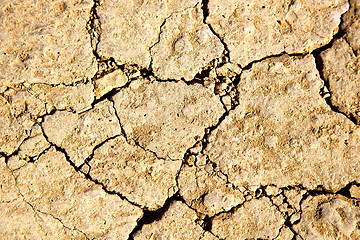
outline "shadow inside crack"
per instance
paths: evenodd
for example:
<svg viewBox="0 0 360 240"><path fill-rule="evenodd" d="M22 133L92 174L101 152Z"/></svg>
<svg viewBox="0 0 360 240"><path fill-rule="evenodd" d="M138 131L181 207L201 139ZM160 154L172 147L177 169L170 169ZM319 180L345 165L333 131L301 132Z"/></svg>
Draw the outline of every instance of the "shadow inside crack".
<svg viewBox="0 0 360 240"><path fill-rule="evenodd" d="M134 240L134 237L136 233L142 229L144 225L154 223L152 222L160 221L164 215L168 210L170 206L173 201L182 201L182 198L177 194L176 194L171 197L167 199L162 207L158 209L153 211L149 210L143 210L144 213L142 218L137 222L137 225L129 235L129 236L128 240Z"/></svg>

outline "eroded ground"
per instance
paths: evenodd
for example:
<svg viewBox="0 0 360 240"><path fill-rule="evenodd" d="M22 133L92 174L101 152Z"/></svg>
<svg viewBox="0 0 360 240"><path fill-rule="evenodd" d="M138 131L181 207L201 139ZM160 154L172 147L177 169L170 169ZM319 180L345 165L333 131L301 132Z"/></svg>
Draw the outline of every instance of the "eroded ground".
<svg viewBox="0 0 360 240"><path fill-rule="evenodd" d="M105 0L2 0L0 8L0 239L196 239L200 240L233 239L360 239L360 0L349 0L220 1L167 0L145 1Z"/></svg>

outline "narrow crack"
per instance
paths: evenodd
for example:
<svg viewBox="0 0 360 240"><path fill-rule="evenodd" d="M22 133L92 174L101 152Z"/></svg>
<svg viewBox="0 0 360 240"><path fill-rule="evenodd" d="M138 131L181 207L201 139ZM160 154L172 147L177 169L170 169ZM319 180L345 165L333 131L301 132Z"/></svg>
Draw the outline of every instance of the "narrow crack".
<svg viewBox="0 0 360 240"><path fill-rule="evenodd" d="M137 225L129 235L129 236L128 240L133 240L137 232L141 231L144 225L151 224L157 221L160 221L164 215L168 210L172 202L176 201L180 202L189 208L190 210L195 212L198 217L199 218L195 220L195 223L199 225L204 231L204 232L208 232L214 236L218 238L217 236L210 231L211 225L210 218L207 216L199 212L195 209L188 205L184 199L180 194L179 191L166 200L162 207L156 210L144 210L144 214L142 218L138 221Z"/></svg>
<svg viewBox="0 0 360 240"><path fill-rule="evenodd" d="M230 58L229 56L230 52L227 45L224 41L222 37L213 29L212 25L206 22L207 19L210 13L209 12L209 7L208 9L209 1L210 0L202 0L203 19L203 23L207 25L212 33L217 37L224 47L224 51L223 54L226 58L228 62L230 62Z"/></svg>
<svg viewBox="0 0 360 240"><path fill-rule="evenodd" d="M349 115L341 111L340 110L339 106L335 106L332 101L331 96L331 92L332 90L330 86L329 82L325 77L323 72L324 68L323 61L320 54L324 51L331 48L335 40L342 39L343 39L347 42L346 36L346 32L342 29L340 27L343 21L342 17L343 19L344 13L341 17L341 20L339 24L339 29L338 31L333 37L329 43L313 51L312 54L314 56L317 69L320 77L324 83L324 87L330 92L330 97L326 97L325 100L327 104L331 109L333 111L337 113L339 113L343 115L356 125L360 125L360 118L358 121L354 114L349 114ZM321 94L325 93L324 88L320 90L320 94ZM353 51L355 56L357 56L356 52ZM349 45L351 48L350 44Z"/></svg>
<svg viewBox="0 0 360 240"><path fill-rule="evenodd" d="M165 18L161 24L159 28L159 31L158 38L149 48L150 61L149 68L151 72L153 72L152 63L153 65L152 49L159 43L161 39L161 35L163 31L162 29L166 23L166 21L174 15L174 14L186 11L187 10L193 8L194 8L200 3L196 3L194 6L188 7L185 8L177 11L172 12L169 16L165 17Z"/></svg>
<svg viewBox="0 0 360 240"><path fill-rule="evenodd" d="M337 39L341 38L343 36L343 32L339 33L338 37L334 38L329 44L323 47L316 50L312 53L315 59L316 67L320 77L322 80L324 84L324 88L323 87L320 91L320 95L324 95L327 91L323 89L326 89L330 92L330 97L326 97L324 98L327 104L333 112L339 113L343 115L353 123L356 125L360 125L360 118L359 120L352 114L347 114L341 111L339 106L337 106L332 102L331 93L332 89L329 82L325 77L323 71L324 67L322 58L320 54L327 49L331 48L334 40Z"/></svg>
<svg viewBox="0 0 360 240"><path fill-rule="evenodd" d="M284 225L283 225L279 228L278 233L274 238L270 239L273 240L277 239L280 235L281 233L281 231L284 227Z"/></svg>
<svg viewBox="0 0 360 240"><path fill-rule="evenodd" d="M87 29L91 39L91 45L93 49L94 54L98 62L98 71L91 80L93 82L97 79L118 69L124 71L128 69L133 71L137 71L141 73L141 76L147 79L153 78L157 81L166 82L176 82L183 81L188 85L199 84L204 85L203 80L204 78L209 76L209 72L215 68L220 66L228 62L228 56L229 52L227 49L226 45L217 34L213 31L211 26L205 22L205 16L203 21L220 40L224 46L224 59L221 60L217 59L212 60L211 62L198 73L195 75L193 79L188 81L171 79L159 79L154 73L152 68L152 64L153 60L151 52L153 47L157 45L160 41L162 30L167 20L173 16L174 14L179 13L198 6L201 2L197 2L194 6L189 7L173 12L168 16L163 21L159 28L159 33L157 41L150 46L149 49L151 62L148 68L143 68L135 64L118 64L113 57L108 57L100 56L98 52L98 45L100 41L101 33L101 23L100 18L97 13L96 9L100 4L98 0L94 0L94 4L91 10L91 13L87 25ZM204 4L201 3L203 8Z"/></svg>
<svg viewBox="0 0 360 240"><path fill-rule="evenodd" d="M71 161L70 157L67 153L65 149L53 143L49 140L47 135L46 135L42 126L40 124L42 132L45 138L50 144L52 146L59 152L63 153L67 162L72 166L75 171L80 173L83 174L86 179L92 182L97 185L100 185L105 192L112 195L117 195L122 200L124 200L136 207L143 208L141 205L134 202L130 200L120 193L115 191L108 190L105 185L105 184L97 180L92 178L89 174L82 171L81 168L84 165L77 167L74 162Z"/></svg>
<svg viewBox="0 0 360 240"><path fill-rule="evenodd" d="M350 196L349 188L350 190L351 186L356 185L357 187L358 183L355 181L349 183L345 186L339 190L335 192L334 191L330 191L326 189L322 186L321 185L314 189L305 189L305 188L301 186L300 189L305 190L307 191L303 194L301 199L299 203L300 208L299 211L300 214L299 219L292 223L291 224L290 219L291 215L286 221L285 224L294 234L302 239L304 239L303 237L296 232L293 228L293 226L297 224L301 221L301 217L303 213L302 210L302 205L305 200L309 197L312 197L322 195L343 196L348 199L355 199Z"/></svg>
<svg viewBox="0 0 360 240"><path fill-rule="evenodd" d="M181 201L181 199L178 194L178 192L171 197L166 200L162 207L156 210L143 210L144 212L143 217L138 221L136 226L129 235L129 236L128 240L134 240L134 237L136 233L142 229L144 225L153 223L153 222L161 220L166 211L168 210L170 206L173 201Z"/></svg>
<svg viewBox="0 0 360 240"><path fill-rule="evenodd" d="M237 86L240 81L240 79L241 73L235 77L232 83L233 87L225 96L227 95L231 96L232 93L235 97L232 98L231 108L228 111L223 104L222 104L224 108L224 112L220 117L215 125L212 126L205 129L205 132L202 138L194 143L191 147L187 149L185 153L183 158L185 162L192 155L198 155L191 152L191 149L194 148L200 144L201 144L201 149L199 153L204 154L204 150L205 150L209 142L209 138L213 131L215 131L218 127L230 113L231 111L235 110L235 109L238 105L239 104L237 100L238 98Z"/></svg>
<svg viewBox="0 0 360 240"><path fill-rule="evenodd" d="M152 69L152 58L151 53L152 49L160 40L162 29L166 22L175 12L168 16L161 25L158 40L149 49L151 60L149 69L143 69L135 65L118 65L113 57L106 59L100 56L98 52L98 45L100 41L101 33L101 22L96 10L96 7L100 4L99 0L93 0L94 4L91 10L90 16L87 25L87 29L90 36L90 43L95 57L98 62L98 68L103 70L98 70L92 81L100 78L110 73L119 69L123 71L128 68L134 69L140 72L141 76L147 79L153 78L157 81L168 82L179 82L172 79L162 80L156 77ZM144 212L143 216L137 223L137 225L129 236L129 240L133 239L136 232L142 229L143 225L152 223L161 219L164 214L168 209L172 201L181 201L191 209L197 212L197 210L190 207L180 195L178 190L174 195L169 197L163 206L157 210L152 211L130 201L120 193L108 190L103 183L91 178L90 173L84 173L81 169L83 165L77 167L71 160L65 149L58 146L50 142L44 131L42 125L40 124L42 132L45 138L51 145L36 157L30 160L33 162L52 146L58 151L63 153L68 163L73 167L76 172L80 172L89 180L96 184L101 186L106 193L117 195L122 199L135 206L142 208ZM239 105L238 98L237 86L240 81L241 73L234 78L232 89L225 95L232 95L231 107L227 110L221 96L220 99L225 111L214 126L206 128L202 139L197 141L193 146L188 149L184 155L182 164L186 164L186 159L191 155L203 154L209 143L209 138L212 134L230 113L233 110ZM305 199L310 196L325 195L341 195L347 198L352 198L349 190L353 185L360 185L355 181L349 183L337 192L331 192L321 187L314 189L306 189L301 186L289 186L280 188L284 197L284 202L288 200L283 192L285 188L299 188L307 191L303 195L300 201L300 218L292 224L290 221L291 214L286 216L285 225L298 237L303 238L293 230L293 226L301 221L301 205ZM129 80L126 85L120 88L115 88L100 98L93 101L92 107L98 103L107 99L112 102L114 110L120 126L121 133L129 144L135 145L146 151L155 155L157 159L166 160L157 156L156 152L150 150L143 147L133 139L129 139L122 125L114 105L113 96L123 88L127 88L131 83ZM314 56L318 72L326 87L330 90L328 81L324 78L323 69L323 62L320 55L321 52L331 47L334 40L344 37L344 32L339 31L327 45L317 49L311 53ZM207 21L209 14L209 0L201 1L203 13L203 23L207 25L211 31L220 41L224 47L224 57L222 63L230 61L229 54L230 52L226 43ZM187 85L198 84L204 85L203 79L209 76L210 71L218 67L215 59L209 66L205 68L190 81L184 81ZM213 218L218 215L232 213L242 206L246 201L226 211L220 212L211 217L206 215L202 220L201 226L204 230L213 234L211 231ZM343 114L356 125L360 124L354 116L348 116L339 110L339 107L333 105L331 98L325 98L326 102L330 107L332 111ZM92 152L88 158L84 162L90 167L89 163L92 159L95 151L108 141L121 135L116 135L105 140L94 147ZM287 54L283 51L282 53L265 57L261 59L253 61L245 66L244 70L251 69L254 63L260 62L269 58L276 57ZM256 198L266 197L270 199L271 203L275 206L270 196L266 196L265 186L260 186L255 192ZM51 214L45 213L35 209L31 204L27 202L17 186L20 194L25 202L31 206L34 211L50 215L61 223L66 228L71 229L64 225L62 221ZM6 162L9 156L16 155L21 145L30 135L24 139L17 150L8 156L4 152L0 152L0 156L4 156ZM191 153L191 149L200 143L202 148L199 153ZM177 172L176 179L177 187L179 188L178 178L182 168ZM226 177L226 181L230 183L227 175L222 172L213 170L217 173L220 172ZM44 116L54 114L55 110L52 112L39 117L41 120ZM288 54L291 56L304 56L304 54ZM208 160L216 169L216 163L210 161L207 155ZM86 234L77 229L73 229L84 234L87 239L89 239ZM16 183L16 179L11 169L11 171ZM279 234L283 227L279 228ZM289 6L294 3L292 1Z"/></svg>
<svg viewBox="0 0 360 240"><path fill-rule="evenodd" d="M97 51L98 49L98 45L100 41L101 33L101 24L100 19L97 13L97 7L100 3L99 0L93 0L93 5L90 11L90 16L86 26L87 28L88 33L90 37L90 43L93 50L94 55L97 60L101 59Z"/></svg>
<svg viewBox="0 0 360 240"><path fill-rule="evenodd" d="M226 211L221 211L209 217L207 216L205 217L206 221L206 230L212 233L211 228L213 219L219 215L228 214L233 214L247 202L254 200L252 199L268 198L273 206L281 213L284 218L284 226L288 227L294 235L293 240L298 239L295 237L299 237L301 239L305 239L301 235L294 230L293 226L297 224L301 221L302 209L301 207L303 202L310 196L327 195L331 195L335 196L340 195L345 197L349 199L354 199L349 195L349 190L353 185L360 186L360 184L355 181L349 183L344 187L338 191L334 192L327 190L320 186L314 189L307 189L301 185L290 186L280 187L281 193L278 195L282 195L284 198L283 203L288 203L294 210L294 214L288 215L284 214L277 205L273 203L272 196L266 195L266 187L275 185L265 185L258 188L253 192L253 196L250 200L245 200L244 202L237 205ZM284 190L289 190L293 189L306 191L302 196L299 203L300 209L298 210L292 206L287 202L287 198L285 194L284 195ZM296 213L300 213L299 219L292 223L290 220L291 216ZM221 237L214 235L219 238Z"/></svg>
<svg viewBox="0 0 360 240"><path fill-rule="evenodd" d="M353 52L355 56L358 56L360 52L354 49L348 38L347 29L353 25L358 19L359 12L356 11L358 10L356 7L356 0L349 0L349 5L350 5L349 9L342 17L342 21L340 25L340 29L344 32L343 38L349 45ZM348 21L343 21L343 19L344 15L348 15L347 18Z"/></svg>
<svg viewBox="0 0 360 240"><path fill-rule="evenodd" d="M21 195L23 202L30 206L31 208L34 212L34 214L40 213L51 216L52 218L61 223L62 226L67 229L72 230L79 232L84 235L85 238L89 240L91 239L87 236L87 234L80 230L75 227L73 228L71 228L65 225L63 221L59 218L50 213L45 212L40 210L36 208L28 201L27 201L25 197L22 193L18 185L17 178L14 173L14 170L10 169L8 165L7 167L10 172L11 172L12 176L14 179L16 188L17 188L19 194Z"/></svg>
<svg viewBox="0 0 360 240"><path fill-rule="evenodd" d="M35 125L39 125L40 126L38 122L35 122L34 124L28 132L25 132L27 136L19 143L17 147L13 152L9 154L4 152L0 152L0 157L3 157L7 159L12 156L14 156L18 154L20 150L21 145L27 140L29 140L31 137L32 132ZM38 154L38 156L30 157L31 160L39 156ZM44 116L39 117L40 118Z"/></svg>
<svg viewBox="0 0 360 240"><path fill-rule="evenodd" d="M344 41L347 43L351 50L354 55L354 56L358 57L359 54L358 51L353 48L352 43L351 45L347 38L346 33L343 37Z"/></svg>
<svg viewBox="0 0 360 240"><path fill-rule="evenodd" d="M239 104L238 99L238 92L237 87L241 79L241 76L244 71L252 68L253 64L272 58L281 56L286 55L293 57L300 56L304 56L304 54L288 54L284 52L279 54L264 57L264 58L257 60L254 61L250 63L243 68L242 72L235 76L230 87L230 90L224 95L220 97L220 100L223 106L225 111L222 116L218 119L218 122L214 125L205 129L205 133L202 138L202 139L199 140L192 146L186 151L183 158L186 160L189 156L194 155L198 155L196 154L191 153L191 149L195 147L200 143L202 144L202 148L200 152L200 153L205 155L204 151L209 143L209 140L208 140L211 135L226 118ZM225 105L221 100L221 99L226 96L230 96L231 100L231 105L230 109L226 109Z"/></svg>
<svg viewBox="0 0 360 240"><path fill-rule="evenodd" d="M91 153L90 154L84 161L84 163L79 166L79 169L81 169L83 165L87 164L88 165L93 158L94 155L96 150L101 147L105 144L111 140L112 140L120 136L122 136L118 134L108 138L102 142L94 146L94 148L93 148Z"/></svg>
<svg viewBox="0 0 360 240"><path fill-rule="evenodd" d="M134 145L138 147L139 147L146 152L148 152L155 156L158 160L162 160L166 161L170 160L174 161L178 161L181 159L173 159L169 157L168 158L168 159L158 156L158 154L154 151L151 150L144 147L134 139L127 136L126 132L124 129L119 116L115 107L115 103L112 97L113 97L114 94L109 94L108 98L107 99L113 104L113 108L121 130L121 135L124 136L124 137L126 141L129 145Z"/></svg>
<svg viewBox="0 0 360 240"><path fill-rule="evenodd" d="M237 107L238 103L237 101L234 102L229 110L225 111L225 113L220 117L218 122L213 126L205 130L205 134L203 138L197 142L192 147L187 150L184 156L185 163L189 156L194 155L198 155L191 152L191 148L195 147L199 142L203 144L200 153L205 155L204 152L209 142L208 139L211 134L221 123L229 114L233 110ZM320 187L320 189L308 190L304 195L301 202L309 196L313 196L317 194L335 194L342 195L346 197L350 197L349 190L352 185L357 184L356 182L351 182L343 188L336 193L328 191ZM323 77L321 65L318 57L320 52L327 48L331 47L333 40L325 46L314 51L313 54L316 60L316 66L320 73L320 75L324 82L326 87L326 82ZM286 217L285 221L285 225L292 231L294 235L294 240L297 236L303 239L293 228L293 225L297 224L301 219L301 214L302 212L300 208L300 218L293 223L290 222L290 218L294 213ZM254 61L245 66L243 70L251 69L254 63L260 62L267 59L281 56L287 53L284 52L283 53L265 57L259 60ZM227 214L235 211L247 201L238 205L234 207L227 211L222 211L216 214L209 219L210 222L215 217L221 214ZM241 73L235 77L238 79L233 83L234 87L232 91L235 91L236 101L238 94L236 89L240 79ZM332 110L336 112L340 112L338 110L333 108L329 99L326 99L328 105L330 105ZM286 54L292 56L304 56L304 54ZM336 36L341 36L344 34L340 31ZM288 186L281 189L284 189L293 186ZM301 189L305 189L301 186L297 186ZM349 119L356 124L353 119ZM207 157L210 162L212 161ZM224 174L226 177L228 175ZM263 188L262 186L259 188Z"/></svg>

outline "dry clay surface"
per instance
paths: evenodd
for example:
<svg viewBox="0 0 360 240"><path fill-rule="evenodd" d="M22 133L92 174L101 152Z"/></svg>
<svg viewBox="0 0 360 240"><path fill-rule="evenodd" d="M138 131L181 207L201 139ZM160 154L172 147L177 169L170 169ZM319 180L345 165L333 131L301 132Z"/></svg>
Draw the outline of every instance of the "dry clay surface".
<svg viewBox="0 0 360 240"><path fill-rule="evenodd" d="M132 1L116 0L1 0L0 8L0 239L88 239L217 240L260 239L301 240L360 239L360 0L267 0L263 1L179 0Z"/></svg>

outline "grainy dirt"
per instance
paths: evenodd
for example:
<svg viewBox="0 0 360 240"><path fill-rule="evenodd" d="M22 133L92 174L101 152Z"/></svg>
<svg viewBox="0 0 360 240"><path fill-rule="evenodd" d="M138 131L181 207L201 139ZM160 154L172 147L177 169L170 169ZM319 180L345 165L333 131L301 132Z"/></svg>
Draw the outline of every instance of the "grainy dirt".
<svg viewBox="0 0 360 240"><path fill-rule="evenodd" d="M360 239L360 0L285 0L281 1L161 0L150 1L104 0L1 0L0 8L0 239L128 239L231 240L246 239L311 240Z"/></svg>

